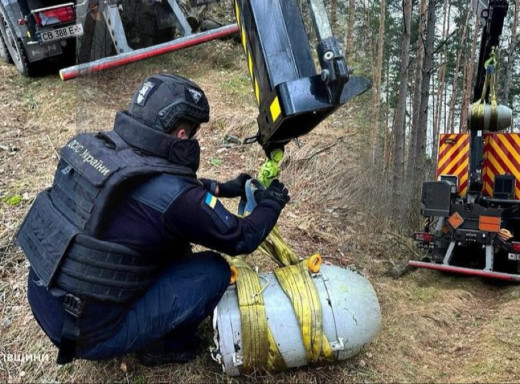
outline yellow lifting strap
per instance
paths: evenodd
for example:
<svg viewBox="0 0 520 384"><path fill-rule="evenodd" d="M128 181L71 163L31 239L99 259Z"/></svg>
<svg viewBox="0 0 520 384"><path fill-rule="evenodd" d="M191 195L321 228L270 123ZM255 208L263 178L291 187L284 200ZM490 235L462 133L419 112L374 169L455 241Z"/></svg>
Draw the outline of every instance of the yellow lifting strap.
<svg viewBox="0 0 520 384"><path fill-rule="evenodd" d="M479 123L484 121L486 103L485 98L489 87L490 106L489 115L490 120L489 127L496 127L498 118L498 105L496 95L496 69L497 61L495 51L495 47L493 47L489 59L484 64L486 71L482 93L480 99L471 105L471 113L470 118L473 125L480 127Z"/></svg>
<svg viewBox="0 0 520 384"><path fill-rule="evenodd" d="M270 257L280 266L292 265L299 262L299 258L282 238L277 223L264 242L260 245L259 250ZM267 188L275 178L279 177L280 171L279 165L283 157L284 153L281 149L277 149L271 152L270 156L262 166L259 173L258 180Z"/></svg>
<svg viewBox="0 0 520 384"><path fill-rule="evenodd" d="M321 264L321 257L316 255L301 261L281 237L278 227L276 225L259 249L273 259L282 267L275 270L275 275L282 288L291 301L295 315L300 325L303 342L309 363L317 363L323 357L330 360L334 360L334 354L323 331L322 311L318 293L309 271L317 273ZM245 260L245 256L225 257L232 268L231 283L236 283L241 322L243 373L250 373L254 371L263 370L270 372L280 371L286 369L286 365L281 355L276 342L269 327L265 311L263 292L267 285L267 281L261 283L261 278ZM279 163L283 157L282 150L275 150L262 167L259 176L259 180L266 188L279 174Z"/></svg>
<svg viewBox="0 0 520 384"><path fill-rule="evenodd" d="M256 370L263 370L272 372L286 369L286 365L281 356L276 343L269 328L266 316L264 302L262 293L266 286L267 282L261 284L259 276L245 261L244 257L239 256L235 257L225 257L230 264L235 276L232 276L236 283L241 320L243 368L244 373L251 373Z"/></svg>
<svg viewBox="0 0 520 384"><path fill-rule="evenodd" d="M261 245L260 244L259 250L270 257L274 261L280 266L292 265L300 261L298 257L287 244L281 236L280 231L277 224L275 226Z"/></svg>
<svg viewBox="0 0 520 384"><path fill-rule="evenodd" d="M311 258L305 259L298 264L276 269L274 272L280 284L292 303L295 314L300 326L302 337L308 360L310 364L317 363L324 357L328 360L334 360L335 357L323 329L323 321L321 305L318 293L314 282L310 274L309 268L316 268L315 260L311 260L317 256L312 256Z"/></svg>

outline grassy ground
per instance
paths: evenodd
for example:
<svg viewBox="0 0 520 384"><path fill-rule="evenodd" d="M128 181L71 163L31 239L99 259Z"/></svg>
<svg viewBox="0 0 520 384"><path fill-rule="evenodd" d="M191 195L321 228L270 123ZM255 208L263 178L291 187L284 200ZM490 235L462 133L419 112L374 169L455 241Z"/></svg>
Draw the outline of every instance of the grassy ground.
<svg viewBox="0 0 520 384"><path fill-rule="evenodd" d="M212 107L212 118L201 133L202 163L199 175L223 180L244 171L255 174L265 157L258 146L228 145L225 140L226 135L235 135L242 139L256 133L256 109L241 47L229 42L213 42L142 63L65 83L53 75L31 80L19 77L13 66L0 65L0 201L0 382L105 382L150 383L161 382L208 383L429 382L518 382L520 378L520 332L517 325L520 291L517 286L495 286L474 278L461 278L424 270L412 272L398 279L389 276L388 270L412 257L406 240L395 236L390 225L374 214L377 210L358 210L355 201L362 193L366 175L357 157L362 127L355 117L363 114L365 104L361 101L345 106L318 128L302 138L300 148L292 142L287 148L282 180L289 186L292 199L280 219L282 234L298 255L306 256L318 251L328 261L340 266L354 266L370 280L378 295L382 313L382 328L378 337L354 358L329 366L297 369L266 376L231 378L206 353L186 365L174 364L152 369L140 366L131 355L105 362L78 361L64 366L55 365L56 350L36 324L25 299L27 267L23 254L13 243L13 236L36 194L51 184L60 146L78 132L110 129L116 109L126 108L135 88L147 74L164 71L178 73L193 79L205 89ZM263 271L273 269L272 263L256 252L249 260ZM31 361L9 361L9 355L32 354L40 359ZM210 322L205 322L202 331L209 340L212 333ZM372 201L373 208L385 202Z"/></svg>

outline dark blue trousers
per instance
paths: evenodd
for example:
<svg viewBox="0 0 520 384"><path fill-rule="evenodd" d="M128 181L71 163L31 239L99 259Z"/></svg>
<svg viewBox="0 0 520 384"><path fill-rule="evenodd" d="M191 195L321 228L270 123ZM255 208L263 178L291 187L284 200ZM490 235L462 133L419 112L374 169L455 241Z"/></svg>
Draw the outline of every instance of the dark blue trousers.
<svg viewBox="0 0 520 384"><path fill-rule="evenodd" d="M130 306L121 318L122 324L112 335L91 344L88 339L79 341L75 357L92 360L104 360L134 352L159 342L165 351L179 349L191 341L198 325L211 314L228 286L230 277L230 267L223 257L213 251L206 251L179 260L165 270L149 288L146 293ZM49 321L48 317L59 317L56 313L36 313L35 306L30 303L41 326ZM58 340L57 335L48 335L53 340ZM32 289L45 289L42 287L33 287Z"/></svg>

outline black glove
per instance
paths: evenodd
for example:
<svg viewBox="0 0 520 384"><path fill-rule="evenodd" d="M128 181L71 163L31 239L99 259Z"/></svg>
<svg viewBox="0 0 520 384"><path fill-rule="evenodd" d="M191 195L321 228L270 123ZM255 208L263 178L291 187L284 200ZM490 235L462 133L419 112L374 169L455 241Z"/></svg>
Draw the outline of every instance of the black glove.
<svg viewBox="0 0 520 384"><path fill-rule="evenodd" d="M242 173L234 179L223 183L218 183L218 197L231 198L238 197L240 196L245 197L245 185L248 180L252 178L249 174Z"/></svg>
<svg viewBox="0 0 520 384"><path fill-rule="evenodd" d="M283 184L276 179L271 182L270 186L266 189L260 189L254 192L254 196L257 203L259 203L263 200L270 200L274 201L283 209L286 203L290 201L289 193L287 188Z"/></svg>

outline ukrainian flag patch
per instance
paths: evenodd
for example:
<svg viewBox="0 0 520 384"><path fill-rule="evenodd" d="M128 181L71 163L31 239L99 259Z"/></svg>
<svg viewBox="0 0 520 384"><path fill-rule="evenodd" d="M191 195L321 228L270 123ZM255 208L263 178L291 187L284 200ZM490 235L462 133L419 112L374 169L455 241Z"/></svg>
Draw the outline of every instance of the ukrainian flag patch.
<svg viewBox="0 0 520 384"><path fill-rule="evenodd" d="M235 228L237 224L235 215L231 214L217 198L217 197L208 192L207 192L205 196L204 201L202 204L202 208L205 210L222 233L226 233L230 229Z"/></svg>
<svg viewBox="0 0 520 384"><path fill-rule="evenodd" d="M210 208L214 209L216 204L218 200L217 200L216 196L215 196L208 192L206 195L205 202L205 204L209 206Z"/></svg>

